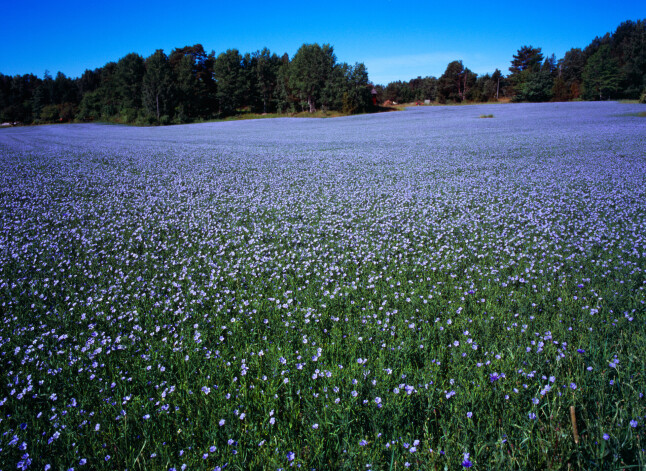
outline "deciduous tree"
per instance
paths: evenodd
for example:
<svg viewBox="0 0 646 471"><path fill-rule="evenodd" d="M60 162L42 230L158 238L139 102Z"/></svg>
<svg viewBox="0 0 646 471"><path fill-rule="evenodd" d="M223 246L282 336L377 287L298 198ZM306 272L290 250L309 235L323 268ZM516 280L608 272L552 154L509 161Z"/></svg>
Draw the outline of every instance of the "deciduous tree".
<svg viewBox="0 0 646 471"><path fill-rule="evenodd" d="M316 111L317 106L320 102L321 94L333 70L336 63L336 57L331 46L327 43L322 46L316 44L305 44L300 47L289 66L289 85L292 90L296 91L302 100L307 103L310 112Z"/></svg>

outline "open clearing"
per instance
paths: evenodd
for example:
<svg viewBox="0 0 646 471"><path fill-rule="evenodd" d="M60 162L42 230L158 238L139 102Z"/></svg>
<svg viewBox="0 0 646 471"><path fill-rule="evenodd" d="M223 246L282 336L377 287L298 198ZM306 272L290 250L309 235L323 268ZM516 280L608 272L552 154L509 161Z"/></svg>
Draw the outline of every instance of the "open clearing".
<svg viewBox="0 0 646 471"><path fill-rule="evenodd" d="M613 103L559 103L417 108L402 112L329 119L276 119L151 128L92 125L61 125L0 129L0 469L274 469L300 466L304 469L568 469L617 469L646 466L644 431L646 427L646 120L636 116L645 106Z"/></svg>

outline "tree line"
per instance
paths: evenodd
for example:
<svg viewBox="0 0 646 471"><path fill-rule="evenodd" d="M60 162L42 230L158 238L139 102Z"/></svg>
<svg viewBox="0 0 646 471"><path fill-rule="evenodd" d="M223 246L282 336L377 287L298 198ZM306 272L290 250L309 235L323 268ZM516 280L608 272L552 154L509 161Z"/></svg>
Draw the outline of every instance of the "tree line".
<svg viewBox="0 0 646 471"><path fill-rule="evenodd" d="M638 99L646 103L646 20L624 22L615 31L596 38L585 48L573 48L566 52L563 58L557 60L553 53L549 58L544 56L540 47L522 46L513 56L507 77L498 69L494 73L479 76L470 70L460 61L450 62L442 77L418 77L409 81L397 81L377 88L379 100L403 103L428 100L441 103L478 102L494 101L505 98L518 102L537 102L578 100Z"/></svg>
<svg viewBox="0 0 646 471"><path fill-rule="evenodd" d="M235 48L217 55L213 52L207 54L202 44L175 49L168 55L161 49L146 58L132 52L116 62L110 62L98 69L85 71L80 78L72 79L59 72L54 79L47 72L42 80L32 74L11 77L0 74L0 120L10 122L92 121L97 120L142 124L160 124L180 123L231 116L242 109L257 113L277 113L325 110L338 110L348 114L368 111L372 103L367 69L364 64L339 63L331 45L303 44L291 60L287 54L280 56L265 49L243 55Z"/></svg>
<svg viewBox="0 0 646 471"><path fill-rule="evenodd" d="M508 76L499 71L479 76L459 61L451 61L440 78L427 77L372 86L364 63L339 63L331 45L303 44L291 59L286 53L280 56L265 48L252 53L241 54L237 49L230 49L216 56L214 51L207 53L201 44L174 49L169 55L159 49L146 59L134 52L94 70L86 70L80 78L69 78L60 72L53 78L47 71L42 79L32 74L9 76L0 74L0 122L35 123L69 121L107 121L142 124L171 124L226 117L245 111L255 113L287 113L335 110L348 114L375 110L372 94L376 92L376 101L404 103L425 101L447 103L496 101L502 98L528 102L577 100L638 99L646 100L646 20L624 22L615 31L596 38L586 47L569 49L561 59L544 55L540 47L522 46L512 58Z"/></svg>

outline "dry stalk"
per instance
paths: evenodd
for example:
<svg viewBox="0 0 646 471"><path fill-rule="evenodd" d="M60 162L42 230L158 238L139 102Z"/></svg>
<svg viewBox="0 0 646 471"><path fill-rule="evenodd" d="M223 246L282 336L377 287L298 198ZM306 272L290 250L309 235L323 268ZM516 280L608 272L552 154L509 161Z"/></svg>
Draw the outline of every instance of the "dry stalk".
<svg viewBox="0 0 646 471"><path fill-rule="evenodd" d="M579 438L576 420L575 412L575 408L574 406L570 406L570 415L572 426L574 442L578 445L579 443Z"/></svg>

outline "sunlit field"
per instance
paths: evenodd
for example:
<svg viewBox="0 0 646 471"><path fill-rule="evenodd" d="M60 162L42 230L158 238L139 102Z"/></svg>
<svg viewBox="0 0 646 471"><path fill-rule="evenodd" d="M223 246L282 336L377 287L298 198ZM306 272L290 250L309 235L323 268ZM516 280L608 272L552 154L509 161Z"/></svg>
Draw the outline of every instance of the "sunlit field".
<svg viewBox="0 0 646 471"><path fill-rule="evenodd" d="M415 108L402 112L329 119L276 119L151 128L92 125L61 125L0 129L0 469L58 470L369 469L643 469L646 463L646 120L636 116L645 106L614 103L559 103Z"/></svg>

